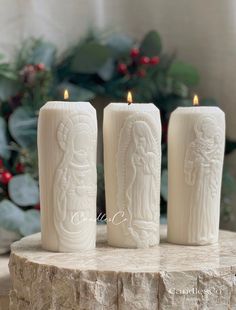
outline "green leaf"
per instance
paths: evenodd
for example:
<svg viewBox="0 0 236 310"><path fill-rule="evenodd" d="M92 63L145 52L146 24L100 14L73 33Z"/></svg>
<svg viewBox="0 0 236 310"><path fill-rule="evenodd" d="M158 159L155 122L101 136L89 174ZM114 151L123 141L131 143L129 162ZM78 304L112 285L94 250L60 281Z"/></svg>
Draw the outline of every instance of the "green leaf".
<svg viewBox="0 0 236 310"><path fill-rule="evenodd" d="M224 168L223 172L222 183L222 195L224 196L228 196L228 197L234 193L235 193L236 189L236 180L232 174L225 168Z"/></svg>
<svg viewBox="0 0 236 310"><path fill-rule="evenodd" d="M0 76L10 80L15 80L17 79L17 75L14 71L9 69L8 67L8 69L4 69L1 64L0 67Z"/></svg>
<svg viewBox="0 0 236 310"><path fill-rule="evenodd" d="M0 227L2 227L7 230L12 231L19 232L20 228L24 223L25 218L24 217L24 211L23 211L18 207L10 201L6 199L5 199L0 202Z"/></svg>
<svg viewBox="0 0 236 310"><path fill-rule="evenodd" d="M156 56L160 54L162 49L162 44L160 36L156 31L149 31L151 32L147 33L142 42L140 46L140 50L141 54L146 56L151 57Z"/></svg>
<svg viewBox="0 0 236 310"><path fill-rule="evenodd" d="M34 148L36 144L37 128L37 118L32 110L29 109L24 107L19 107L12 113L9 119L9 130L12 136L19 145L25 148Z"/></svg>
<svg viewBox="0 0 236 310"><path fill-rule="evenodd" d="M50 68L53 64L55 60L56 51L56 47L52 44L47 42L39 42L34 49L30 58L28 61L29 63L36 64L41 63L45 64L46 67Z"/></svg>
<svg viewBox="0 0 236 310"><path fill-rule="evenodd" d="M24 222L21 226L19 230L20 231L21 235L25 236L36 233L40 231L40 215L39 211L32 209L31 210L25 211L24 214Z"/></svg>
<svg viewBox="0 0 236 310"><path fill-rule="evenodd" d="M98 72L97 72L100 77L105 81L109 81L112 77L114 72L115 66L113 59L110 58L99 70Z"/></svg>
<svg viewBox="0 0 236 310"><path fill-rule="evenodd" d="M1 52L0 55L0 61L2 61L5 57Z"/></svg>
<svg viewBox="0 0 236 310"><path fill-rule="evenodd" d="M182 82L186 85L189 86L194 86L198 84L199 80L199 75L196 69L191 65L180 62L175 62L173 63L172 63L169 69L168 74L172 78Z"/></svg>
<svg viewBox="0 0 236 310"><path fill-rule="evenodd" d="M5 78L7 77L0 76L0 100L5 101L9 99L11 97L15 95L16 95L19 90L19 84L18 82L11 79Z"/></svg>
<svg viewBox="0 0 236 310"><path fill-rule="evenodd" d="M38 204L39 200L39 192L38 183L28 174L21 174L23 175L18 175L13 177L9 183L8 189L9 191L9 195L13 202L22 207L25 207L34 205Z"/></svg>
<svg viewBox="0 0 236 310"><path fill-rule="evenodd" d="M78 86L74 84L67 82L63 82L65 83L61 83L58 87L58 93L60 98L63 98L64 91L66 88L69 92L70 100L75 101L85 101L93 99L95 97L95 93L89 90Z"/></svg>
<svg viewBox="0 0 236 310"><path fill-rule="evenodd" d="M168 200L168 172L166 169L162 171L161 180L161 194L162 198L166 201Z"/></svg>
<svg viewBox="0 0 236 310"><path fill-rule="evenodd" d="M6 123L4 118L0 117L0 156L6 159L9 159L10 155L10 152L8 147L8 143L6 133Z"/></svg>
<svg viewBox="0 0 236 310"><path fill-rule="evenodd" d="M172 93L178 96L183 98L187 98L189 93L189 90L187 86L181 82L179 81L174 80L172 84Z"/></svg>
<svg viewBox="0 0 236 310"><path fill-rule="evenodd" d="M211 98L204 98L200 100L200 105L203 106L218 106L217 101L215 99Z"/></svg>
<svg viewBox="0 0 236 310"><path fill-rule="evenodd" d="M225 153L228 154L229 154L235 150L236 150L236 141L231 140L227 138L226 141Z"/></svg>
<svg viewBox="0 0 236 310"><path fill-rule="evenodd" d="M129 37L125 35L116 33L109 37L106 43L112 50L114 56L116 57L126 53L132 48L133 44L133 40Z"/></svg>
<svg viewBox="0 0 236 310"><path fill-rule="evenodd" d="M72 71L79 73L84 73L88 74L97 73L99 69L103 66L110 57L111 56L111 52L109 48L98 43L93 42L89 42L82 45L78 50L72 62L71 67Z"/></svg>

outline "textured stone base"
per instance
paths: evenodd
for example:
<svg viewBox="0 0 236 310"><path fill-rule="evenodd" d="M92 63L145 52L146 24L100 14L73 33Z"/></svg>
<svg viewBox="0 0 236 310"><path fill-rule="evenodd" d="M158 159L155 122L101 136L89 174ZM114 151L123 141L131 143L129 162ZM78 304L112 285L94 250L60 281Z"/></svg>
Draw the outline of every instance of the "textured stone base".
<svg viewBox="0 0 236 310"><path fill-rule="evenodd" d="M77 309L84 310L111 310L120 309L124 310L181 309L187 310L196 309L236 309L236 233L221 231L220 236L220 244L200 247L171 245L163 241L160 246L149 249L123 249L108 247L106 243L105 226L98 226L98 242L97 249L85 252L68 254L48 252L41 249L40 242L40 234L29 236L13 244L10 262L10 270L13 286L10 296L10 309L23 310L73 310Z"/></svg>

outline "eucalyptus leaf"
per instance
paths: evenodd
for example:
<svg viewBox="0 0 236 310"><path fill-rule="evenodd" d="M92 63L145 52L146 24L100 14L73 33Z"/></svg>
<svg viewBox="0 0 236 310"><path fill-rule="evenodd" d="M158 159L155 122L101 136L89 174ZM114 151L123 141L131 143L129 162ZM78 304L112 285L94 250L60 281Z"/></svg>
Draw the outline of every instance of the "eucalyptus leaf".
<svg viewBox="0 0 236 310"><path fill-rule="evenodd" d="M5 199L0 202L0 227L1 227L9 231L19 232L20 228L23 224L25 219L24 216L24 211L23 211L13 203L10 201L6 199Z"/></svg>
<svg viewBox="0 0 236 310"><path fill-rule="evenodd" d="M160 55L162 49L162 45L161 38L158 32L154 31L150 31L144 38L140 46L140 50L141 54L150 57Z"/></svg>
<svg viewBox="0 0 236 310"><path fill-rule="evenodd" d="M4 118L2 117L0 117L0 156L6 159L9 159L10 155L10 152L8 148L8 144L6 132L6 123Z"/></svg>
<svg viewBox="0 0 236 310"><path fill-rule="evenodd" d="M231 140L227 138L226 141L225 152L226 154L230 154L232 152L236 150L236 141Z"/></svg>
<svg viewBox="0 0 236 310"><path fill-rule="evenodd" d="M7 78L3 76L0 76L0 100L5 101L9 99L9 97L16 95L19 90L19 83L16 81L12 79Z"/></svg>
<svg viewBox="0 0 236 310"><path fill-rule="evenodd" d="M200 100L200 105L203 106L218 106L217 101L215 99L211 98L204 98Z"/></svg>
<svg viewBox="0 0 236 310"><path fill-rule="evenodd" d="M9 130L12 136L19 145L25 148L33 148L36 146L37 126L37 117L36 117L34 112L28 108L24 107L19 107L12 113L9 119Z"/></svg>
<svg viewBox="0 0 236 310"><path fill-rule="evenodd" d="M162 198L166 201L168 200L168 172L166 169L162 171L161 180L161 194Z"/></svg>
<svg viewBox="0 0 236 310"><path fill-rule="evenodd" d="M222 183L222 195L224 196L228 196L230 197L234 192L235 194L236 188L236 180L234 176L226 169L224 168L223 172Z"/></svg>
<svg viewBox="0 0 236 310"><path fill-rule="evenodd" d="M97 72L100 77L105 81L109 81L112 77L114 73L115 67L115 65L113 59L109 58L111 59L108 59L106 63L100 68L98 72Z"/></svg>
<svg viewBox="0 0 236 310"><path fill-rule="evenodd" d="M8 188L10 197L13 202L22 207L25 207L34 205L38 204L39 200L39 192L38 183L28 174L20 174L22 175L17 175L15 176L10 180Z"/></svg>
<svg viewBox="0 0 236 310"><path fill-rule="evenodd" d="M11 80L15 81L17 78L17 76L15 72L9 69L6 70L1 67L1 64L0 66L0 76L5 78Z"/></svg>
<svg viewBox="0 0 236 310"><path fill-rule="evenodd" d="M133 41L130 37L122 34L117 33L115 34L114 34L108 38L106 43L112 50L114 56L116 57L128 52L132 47L134 42Z"/></svg>
<svg viewBox="0 0 236 310"><path fill-rule="evenodd" d="M172 90L173 94L177 95L178 96L183 98L187 98L189 94L189 90L187 86L183 83L179 81L175 81L175 79L172 84Z"/></svg>
<svg viewBox="0 0 236 310"><path fill-rule="evenodd" d="M32 54L29 60L27 61L30 63L36 64L41 63L45 64L46 67L50 68L53 64L55 60L56 51L56 47L52 44L47 42L40 42L40 43L36 45L36 46L32 52Z"/></svg>
<svg viewBox="0 0 236 310"><path fill-rule="evenodd" d="M25 236L36 233L40 231L40 215L39 211L32 209L24 212L24 222L22 226L21 224L20 231L21 235Z"/></svg>
<svg viewBox="0 0 236 310"><path fill-rule="evenodd" d="M88 74L97 73L99 69L103 66L110 57L111 55L111 50L106 46L93 42L88 42L90 43L86 43L79 47L75 56L72 62L71 67L72 71L79 73L84 73Z"/></svg>
<svg viewBox="0 0 236 310"><path fill-rule="evenodd" d="M69 99L73 101L85 101L93 99L95 97L95 93L87 89L68 82L64 82L59 85L57 91L58 89L58 94L60 98L63 98L63 94L65 89L67 89L69 93Z"/></svg>
<svg viewBox="0 0 236 310"><path fill-rule="evenodd" d="M198 84L199 80L199 75L196 69L191 65L181 62L173 62L170 67L168 73L169 76L183 83L188 86L194 86Z"/></svg>

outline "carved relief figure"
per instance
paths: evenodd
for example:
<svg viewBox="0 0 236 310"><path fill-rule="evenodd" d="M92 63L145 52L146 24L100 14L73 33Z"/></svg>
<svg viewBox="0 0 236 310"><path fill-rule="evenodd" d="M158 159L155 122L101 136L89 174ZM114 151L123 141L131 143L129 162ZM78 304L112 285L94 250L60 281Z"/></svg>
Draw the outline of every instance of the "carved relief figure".
<svg viewBox="0 0 236 310"><path fill-rule="evenodd" d="M118 204L127 217L127 221L124 225L125 233L130 235L137 247L147 247L158 243L159 239L158 233L159 223L159 197L160 175L160 151L158 148L159 142L157 130L154 124L152 129L149 124L151 123L150 116L142 117L135 116L129 118L126 122L122 130L120 137L118 154L117 159L118 159L117 168L121 170L121 175L118 174L118 187L122 190L119 190ZM121 189L123 183L125 186Z"/></svg>
<svg viewBox="0 0 236 310"><path fill-rule="evenodd" d="M195 139L189 146L187 149L185 158L184 169L186 183L192 187L190 201L189 218L190 216L189 227L189 242L194 243L203 243L207 240L211 240L216 236L215 225L216 221L218 221L218 212L214 209L212 209L212 202L216 196L220 191L220 180L219 173L221 173L221 159L223 151L221 150L222 133L216 122L215 118L209 116L199 117L194 127L195 135Z"/></svg>
<svg viewBox="0 0 236 310"><path fill-rule="evenodd" d="M88 225L95 225L92 221L94 215L95 205L94 207L96 192L96 176L96 169L94 156L94 152L96 145L95 134L88 115L76 115L68 119L67 123L60 123L57 134L58 142L63 152L63 157L56 171L54 182L54 221L57 232L58 232L59 246L65 248L68 243L73 247L80 243L89 244L91 238L87 232L92 230L87 229Z"/></svg>

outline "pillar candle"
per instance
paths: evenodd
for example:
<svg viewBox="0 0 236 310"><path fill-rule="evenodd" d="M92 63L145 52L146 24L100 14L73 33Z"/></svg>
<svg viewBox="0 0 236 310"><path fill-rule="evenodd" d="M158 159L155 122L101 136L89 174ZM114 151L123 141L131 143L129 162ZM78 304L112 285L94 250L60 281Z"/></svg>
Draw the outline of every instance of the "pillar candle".
<svg viewBox="0 0 236 310"><path fill-rule="evenodd" d="M41 220L42 248L49 250L63 252L74 252L78 250L91 249L95 247L96 233L96 198L97 186L96 165L97 127L96 112L89 102L47 102L40 110L38 128L38 147L40 188Z"/></svg>
<svg viewBox="0 0 236 310"><path fill-rule="evenodd" d="M108 243L113 246L132 248L144 248L155 245L159 243L160 183L161 151L161 127L159 110L152 104L143 104L111 103L105 108L104 113L103 136L104 134L104 158L105 178L106 200L106 210L108 229Z"/></svg>
<svg viewBox="0 0 236 310"><path fill-rule="evenodd" d="M168 133L168 237L168 241L174 243L188 245L200 245L216 243L218 241L219 223L222 173L225 139L225 116L223 111L217 107L206 107L195 106L191 107L179 107L171 114Z"/></svg>

